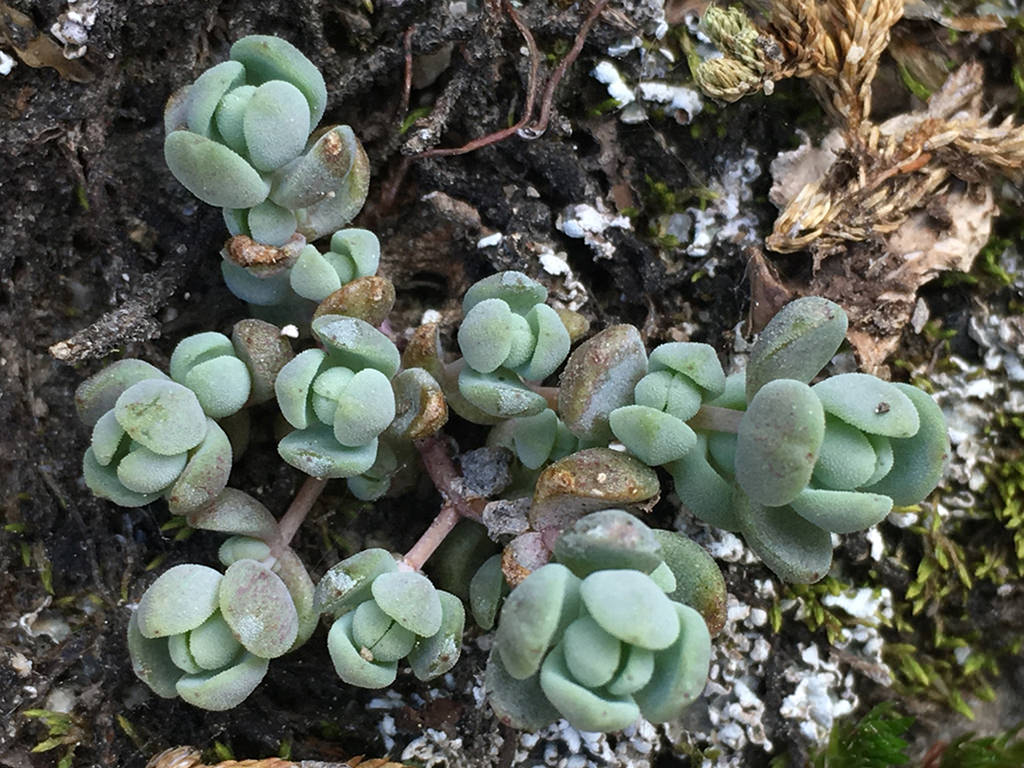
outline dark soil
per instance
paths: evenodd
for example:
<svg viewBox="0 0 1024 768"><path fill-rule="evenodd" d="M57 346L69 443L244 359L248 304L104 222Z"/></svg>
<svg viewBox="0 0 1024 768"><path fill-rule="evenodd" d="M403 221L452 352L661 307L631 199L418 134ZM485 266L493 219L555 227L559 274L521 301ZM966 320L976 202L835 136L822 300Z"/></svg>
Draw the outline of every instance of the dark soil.
<svg viewBox="0 0 1024 768"><path fill-rule="evenodd" d="M620 14L598 24L555 98L555 115L545 136L529 142L515 137L467 155L408 161L411 133L400 135L406 30L416 56L453 44L453 63L434 84L412 89L411 108L454 97L451 115L436 127L441 146L454 146L506 125L522 108L527 62L517 30L506 18L453 17L441 0L380 2L373 12L356 0L100 1L83 60L92 81L73 82L54 69L19 65L0 81L0 510L0 733L0 766L51 766L69 747L33 754L32 749L51 734L27 712L72 703L67 745L76 744L73 765L139 766L168 746L225 744L240 758L274 755L287 743L295 759L341 760L354 754L382 755L377 713L365 708L376 693L349 688L336 680L320 633L298 653L275 662L259 690L235 711L214 714L155 697L132 675L123 638L131 606L161 569L180 562L214 562L217 537L199 534L182 541L160 528L170 518L163 503L123 510L91 496L80 478L81 457L90 437L74 415L73 392L81 381L115 358L129 356L164 365L179 338L203 330L227 331L246 310L221 284L217 254L226 236L219 211L196 202L164 167L162 107L170 92L226 56L231 42L249 33L281 35L301 48L325 73L330 97L325 122L349 123L364 142L375 172L369 202L355 225L375 229L384 245L383 271L400 293L392 324L398 331L417 324L424 309L437 308L450 321L466 286L498 268L537 273L537 242L561 249L593 299L583 308L596 328L614 322L635 322L652 342L671 338L671 328L699 318L697 339L724 347L747 309L746 258L736 246L720 246L715 277L692 281L701 263L669 264L645 236L651 178L676 189L699 187L715 174L715 157L742 144L758 147L765 159L794 144L794 124L807 124L808 99L786 85L776 99L752 98L684 127L668 116L632 126L592 112L608 95L588 74L596 56L630 30ZM438 506L429 486L376 508L354 502L340 485L329 489L297 543L314 577L343 556L371 543L402 551L425 528ZM456 668L455 694L396 713L398 749L427 726L462 736L467 757L483 752L495 725L466 694L482 656L476 650ZM626 190L642 213L634 232L611 234L615 254L606 260L555 230L555 219L564 206L608 198L615 187ZM301 482L300 474L275 460L268 421L255 419L254 445L237 466L231 484L246 489L279 514ZM564 50L583 20L578 7L538 0L520 11L543 51ZM66 7L62 0L12 1L44 33ZM84 354L75 365L56 361L47 348L98 322L79 338ZM768 232L767 174L759 179L754 213ZM412 703L424 687L401 675L395 688ZM501 246L479 249L476 241L495 230L505 234ZM480 432L455 424L450 430L468 444ZM345 539L347 552L323 534L330 528Z"/></svg>

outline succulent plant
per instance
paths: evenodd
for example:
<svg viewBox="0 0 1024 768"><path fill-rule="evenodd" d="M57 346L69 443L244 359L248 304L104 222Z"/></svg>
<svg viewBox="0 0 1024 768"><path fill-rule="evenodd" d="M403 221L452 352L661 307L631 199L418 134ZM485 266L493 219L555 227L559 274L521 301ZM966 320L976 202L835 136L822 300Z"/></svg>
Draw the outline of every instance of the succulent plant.
<svg viewBox="0 0 1024 768"><path fill-rule="evenodd" d="M348 125L315 130L326 108L327 92L321 73L295 46L276 37L248 36L232 44L230 59L205 71L195 82L179 89L169 98L165 112L165 159L174 177L202 201L222 208L231 234L245 234L260 243L280 247L297 235L309 242L342 228L362 207L368 188L368 162L364 151Z"/></svg>
<svg viewBox="0 0 1024 768"><path fill-rule="evenodd" d="M383 334L362 320L338 315L322 315L313 321L313 332L326 350L313 348L302 352L281 369L275 384L278 403L285 419L296 429L280 441L278 451L286 462L314 477L353 477L369 471L377 461L378 438L390 425L396 414L396 403L390 380L399 369L399 354L393 343Z"/></svg>
<svg viewBox="0 0 1024 768"><path fill-rule="evenodd" d="M691 606L672 600L667 594L677 590L677 573L686 574L696 562L702 569L714 563L699 547L692 551L673 547L671 564L663 555L661 542L646 525L622 510L604 510L584 517L558 539L553 550L558 561L535 570L508 595L502 607L486 677L488 695L495 712L507 725L534 730L562 716L582 731L622 730L642 715L653 722L663 722L678 716L703 690L710 663L710 634L704 617ZM706 603L720 628L726 595L720 573L708 581L714 596ZM485 570L480 579L494 579Z"/></svg>
<svg viewBox="0 0 1024 768"><path fill-rule="evenodd" d="M328 636L328 648L338 676L346 683L367 688L383 688L395 680L399 660L406 658L418 680L429 680L451 670L460 655L465 616L462 600L449 593L435 588L428 578L417 572L401 569L391 554L381 549L368 549L338 563L327 572L317 587L315 597L317 609L334 617Z"/></svg>
<svg viewBox="0 0 1024 768"><path fill-rule="evenodd" d="M194 564L178 565L165 572L146 590L128 624L128 647L134 671L158 696L169 698L177 696L202 709L221 711L238 705L256 688L266 673L270 659L276 658L304 643L315 625L311 620L311 583L294 557L280 561L293 571L287 580L277 573L281 563L270 566L256 559L268 556L270 548L257 538L235 537L221 546L221 558L226 568L223 574L212 568Z"/></svg>

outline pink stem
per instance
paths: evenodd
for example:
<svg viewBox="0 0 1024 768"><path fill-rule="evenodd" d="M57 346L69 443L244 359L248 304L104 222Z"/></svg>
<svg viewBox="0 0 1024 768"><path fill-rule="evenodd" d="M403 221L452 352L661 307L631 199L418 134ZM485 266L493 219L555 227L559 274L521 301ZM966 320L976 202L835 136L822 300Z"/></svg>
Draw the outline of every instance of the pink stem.
<svg viewBox="0 0 1024 768"><path fill-rule="evenodd" d="M734 433L738 433L739 425L745 412L733 409L707 405L702 405L696 414L686 423L693 428L711 431Z"/></svg>
<svg viewBox="0 0 1024 768"><path fill-rule="evenodd" d="M284 550L288 548L298 529L304 521L314 503L318 499L328 482L328 478L307 477L288 509L278 522L278 535L276 539L271 545L271 557L278 558Z"/></svg>

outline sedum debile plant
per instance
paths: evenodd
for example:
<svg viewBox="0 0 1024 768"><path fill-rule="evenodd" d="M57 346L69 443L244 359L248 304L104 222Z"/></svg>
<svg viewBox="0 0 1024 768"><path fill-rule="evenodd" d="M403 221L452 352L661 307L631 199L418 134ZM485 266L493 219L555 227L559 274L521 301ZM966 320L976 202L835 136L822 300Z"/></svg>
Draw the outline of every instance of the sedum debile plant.
<svg viewBox="0 0 1024 768"><path fill-rule="evenodd" d="M220 549L221 571L200 564L175 565L143 594L129 624L128 647L136 673L154 692L212 710L236 706L256 688L272 660L302 645L323 617L332 664L344 683L373 689L391 685L404 664L422 681L446 673L459 659L468 611L482 632L497 627L485 677L488 697L497 716L514 727L537 729L561 717L583 730L618 730L643 717L658 723L674 719L701 694L708 673L711 637L724 625L725 581L713 560L695 543L673 531L652 529L640 519L659 499L662 473L672 477L682 508L710 525L739 532L770 569L787 581L815 581L831 567L832 534L860 530L881 521L893 506L920 502L940 480L949 445L941 412L925 392L859 373L814 380L844 341L847 318L838 305L811 296L784 307L755 343L746 371L726 377L713 347L680 341L647 350L636 327L615 324L570 349L588 330L581 315L548 306L546 287L521 272L500 272L468 289L456 338L460 357L447 354L434 323L416 329L400 353L385 322L395 301L395 286L379 275L380 243L368 230L344 228L365 199L367 164L357 140L346 126L310 133L325 111L326 91L316 68L292 46L274 38L250 37L232 46L232 60L212 68L169 100L166 157L174 175L203 201L222 206L231 237L224 251L223 274L232 291L251 306L300 327L298 354L281 328L256 318L236 323L231 338L209 331L182 340L170 357L170 376L140 360L122 359L84 382L77 392L78 413L94 432L82 466L92 492L121 506L142 506L163 496L190 527L228 535ZM343 478L354 496L369 501L403 492L423 468L446 502L434 521L407 554L367 548L335 564L315 586L289 543L328 481ZM276 448L282 460L309 476L280 520L255 499L227 485L232 462L245 448L250 407L276 410L285 426ZM465 420L490 427L486 450L511 460L508 473L492 472L483 489L461 477L439 432L450 410ZM434 553L444 561L435 570L446 589L437 589L420 570ZM331 235L326 250L311 242Z"/></svg>

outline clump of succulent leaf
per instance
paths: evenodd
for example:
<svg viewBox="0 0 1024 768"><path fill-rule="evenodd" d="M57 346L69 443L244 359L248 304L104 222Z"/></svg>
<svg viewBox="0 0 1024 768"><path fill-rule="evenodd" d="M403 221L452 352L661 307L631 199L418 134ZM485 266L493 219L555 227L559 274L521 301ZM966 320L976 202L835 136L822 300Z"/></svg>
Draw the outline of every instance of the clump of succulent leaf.
<svg viewBox="0 0 1024 768"><path fill-rule="evenodd" d="M294 354L278 328L258 320L243 320L236 325L231 338L213 331L190 336L177 345L170 359L170 376L140 359L121 359L83 382L76 391L76 405L81 420L93 430L83 463L85 483L98 496L127 507L142 506L164 495L173 513L185 515L211 502L226 486L233 455L231 440L218 421L236 415L245 406L270 399L277 372Z"/></svg>
<svg viewBox="0 0 1024 768"><path fill-rule="evenodd" d="M229 533L240 532L223 542L218 554L224 571L197 564L176 565L159 576L143 595L128 625L128 649L135 673L160 697L171 698L178 696L196 707L218 711L232 708L248 697L264 677L270 661L302 645L316 628L312 582L297 556L289 548L279 546L277 522L263 505L240 491L228 488L213 502L189 517L191 526Z"/></svg>
<svg viewBox="0 0 1024 768"><path fill-rule="evenodd" d="M346 683L366 688L383 688L395 681L399 662L404 659L419 680L430 680L450 670L459 658L465 617L462 601L451 593L436 589L426 576L401 564L384 549L367 549L337 564L326 573L316 588L315 607L331 619L328 641L328 649L337 674Z"/></svg>
<svg viewBox="0 0 1024 768"><path fill-rule="evenodd" d="M677 718L703 691L709 669L711 635L709 623L716 632L724 623L725 585L715 563L698 545L671 531L654 531L626 511L610 509L584 516L555 541L552 561L533 571L504 599L486 674L487 696L500 719L513 727L536 730L560 718L585 731L615 731L629 726L641 716L655 723ZM470 588L474 615L489 617L500 594L492 560L484 564Z"/></svg>
<svg viewBox="0 0 1024 768"><path fill-rule="evenodd" d="M281 38L251 35L232 44L229 60L209 68L192 83L174 92L165 107L165 161L175 177L201 201L222 208L230 231L269 245L282 246L297 235L309 242L342 228L362 207L368 188L368 165L365 153L349 126L316 128L326 109L327 91L321 72L295 47Z"/></svg>
<svg viewBox="0 0 1024 768"><path fill-rule="evenodd" d="M561 375L556 410L547 409L500 424L492 431L491 444L511 449L526 468L543 470L526 485L533 497L528 515L531 530L513 541L511 558L530 570L549 556L538 543L546 526L564 527L574 519L564 506L552 511L552 502L571 497L579 513L610 499L602 478L628 476L622 488L652 487L646 495L621 501L640 502L657 496L657 480L644 472L646 467L664 467L674 478L676 492L685 507L706 523L741 533L754 551L785 581L813 582L827 574L832 558L831 534L862 530L883 520L895 505L910 505L923 500L940 481L949 450L944 417L932 399L918 388L859 373L840 374L811 383L837 351L845 335L848 319L838 304L812 296L786 305L762 332L745 371L727 377L710 345L680 341L661 345L648 356L638 331L629 325L610 326L579 346L571 355ZM637 462L633 465L596 447L620 443Z"/></svg>

